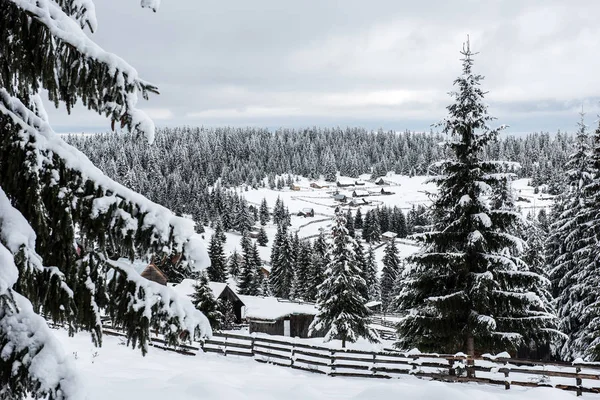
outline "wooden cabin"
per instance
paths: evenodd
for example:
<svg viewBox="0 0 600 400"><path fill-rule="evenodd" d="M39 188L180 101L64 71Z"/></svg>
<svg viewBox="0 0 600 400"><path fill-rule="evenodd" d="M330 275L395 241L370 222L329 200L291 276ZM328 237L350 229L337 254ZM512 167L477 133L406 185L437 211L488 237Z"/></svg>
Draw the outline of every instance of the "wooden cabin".
<svg viewBox="0 0 600 400"><path fill-rule="evenodd" d="M308 337L308 330L317 312L316 306L312 303L308 303L291 301L271 297L249 296L239 296L245 305L245 318L249 325L249 333L259 332L273 335L304 338Z"/></svg>
<svg viewBox="0 0 600 400"><path fill-rule="evenodd" d="M357 189L352 192L352 196L355 197L367 197L371 194L366 190L361 189Z"/></svg>
<svg viewBox="0 0 600 400"><path fill-rule="evenodd" d="M162 285L165 286L167 285L167 278L165 274L155 265L151 263L144 269L140 275L144 278Z"/></svg>
<svg viewBox="0 0 600 400"><path fill-rule="evenodd" d="M339 187L351 187L355 186L355 183L350 181L346 182L347 181L340 181L338 180L336 184Z"/></svg>
<svg viewBox="0 0 600 400"><path fill-rule="evenodd" d="M315 182L311 182L310 185L311 188L320 189L328 188L330 186L326 185L323 185Z"/></svg>
<svg viewBox="0 0 600 400"><path fill-rule="evenodd" d="M381 188L380 193L382 195L390 195L394 194L394 193L390 191L386 191L385 188Z"/></svg>
<svg viewBox="0 0 600 400"><path fill-rule="evenodd" d="M304 208L298 212L297 216L310 217L314 217L315 213L313 208Z"/></svg>
<svg viewBox="0 0 600 400"><path fill-rule="evenodd" d="M300 191L301 189L302 188L298 185L294 183L293 182L290 186L290 189L293 191Z"/></svg>
<svg viewBox="0 0 600 400"><path fill-rule="evenodd" d="M336 194L335 193L334 197L333 197L335 201L344 202L346 202L347 198L347 196L343 194L338 194L340 193Z"/></svg>
<svg viewBox="0 0 600 400"><path fill-rule="evenodd" d="M388 184L383 180L384 179L380 177L380 178L375 181L375 184L378 185L384 185Z"/></svg>
<svg viewBox="0 0 600 400"><path fill-rule="evenodd" d="M382 240L388 242L393 240L397 237L397 233L389 231L387 231L381 235Z"/></svg>

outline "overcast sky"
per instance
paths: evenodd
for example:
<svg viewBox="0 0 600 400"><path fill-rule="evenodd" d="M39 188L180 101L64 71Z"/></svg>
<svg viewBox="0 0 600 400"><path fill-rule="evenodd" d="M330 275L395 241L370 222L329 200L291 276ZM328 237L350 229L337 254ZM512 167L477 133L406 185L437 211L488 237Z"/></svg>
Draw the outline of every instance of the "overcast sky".
<svg viewBox="0 0 600 400"><path fill-rule="evenodd" d="M140 8L138 0L96 0L99 29L91 37L106 50L118 54L135 67L143 78L159 86L161 94L141 103L158 126L193 125L222 125L278 127L323 126L358 126L399 130L429 130L431 125L444 117L453 80L460 72L459 49L469 33L473 50L477 51L475 71L487 76L483 83L491 113L501 123L510 125L509 132L574 130L582 103L589 123L593 124L599 111L600 91L600 1L556 0L451 1L351 0L163 0L157 13ZM57 132L101 131L109 129L110 122L80 107L69 115L48 105L51 122Z"/></svg>

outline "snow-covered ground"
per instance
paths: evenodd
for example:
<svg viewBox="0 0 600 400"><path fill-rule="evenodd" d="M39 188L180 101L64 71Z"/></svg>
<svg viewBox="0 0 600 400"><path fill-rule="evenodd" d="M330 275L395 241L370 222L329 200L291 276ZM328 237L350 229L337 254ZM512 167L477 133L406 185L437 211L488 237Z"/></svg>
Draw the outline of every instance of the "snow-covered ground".
<svg viewBox="0 0 600 400"><path fill-rule="evenodd" d="M88 334L83 333L69 339L65 331L55 331L57 337L62 343L66 352L74 358L79 372L87 386L89 400L138 400L189 400L193 399L214 400L226 399L239 400L277 400L360 399L364 400L381 399L426 400L456 398L518 400L541 398L548 400L575 399L575 394L549 388L528 388L514 387L507 391L501 386L475 384L430 382L406 375L399 379L385 380L358 378L330 377L278 366L262 364L251 359L202 353L197 356L186 356L150 347L147 357L123 345L122 339L105 335L103 347L94 349ZM584 395L584 398L596 398L598 395Z"/></svg>

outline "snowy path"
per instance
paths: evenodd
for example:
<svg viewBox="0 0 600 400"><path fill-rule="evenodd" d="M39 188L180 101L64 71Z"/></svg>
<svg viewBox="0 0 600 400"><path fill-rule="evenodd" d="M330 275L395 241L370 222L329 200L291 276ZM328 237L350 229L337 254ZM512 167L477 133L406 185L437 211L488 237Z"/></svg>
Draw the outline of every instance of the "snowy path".
<svg viewBox="0 0 600 400"><path fill-rule="evenodd" d="M118 338L105 336L103 348L97 349L92 346L88 334L79 334L69 339L65 331L54 331L68 354L72 354L88 388L89 400L129 400L133 399L156 400L228 399L243 400L287 400L350 399L361 400L384 399L423 400L458 398L497 400L524 400L532 398L543 398L549 400L576 399L575 394L548 388L516 388L506 391L501 387L473 384L455 384L425 381L409 376L395 380L386 380L331 377L258 363L250 359L204 353L194 357L184 356L151 348L145 358L140 353L124 346ZM598 395L584 395L584 398L598 398Z"/></svg>

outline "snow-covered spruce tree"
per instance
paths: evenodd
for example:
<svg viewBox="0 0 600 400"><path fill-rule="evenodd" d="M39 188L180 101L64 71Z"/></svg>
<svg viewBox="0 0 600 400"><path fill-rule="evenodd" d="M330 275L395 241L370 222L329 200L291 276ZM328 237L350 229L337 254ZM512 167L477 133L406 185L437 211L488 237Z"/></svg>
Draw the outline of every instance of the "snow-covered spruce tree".
<svg viewBox="0 0 600 400"><path fill-rule="evenodd" d="M329 261L327 253L327 243L322 229L313 244L312 251L312 259L311 268L309 273L306 294L306 300L311 301L316 301L318 291L317 289L324 279L324 273Z"/></svg>
<svg viewBox="0 0 600 400"><path fill-rule="evenodd" d="M399 274L400 270L400 261L398 255L398 251L394 239L391 239L386 245L383 259L382 260L383 267L380 285L381 294L382 308L387 310L393 302L394 296L394 285Z"/></svg>
<svg viewBox="0 0 600 400"><path fill-rule="evenodd" d="M300 299L307 300L307 293L310 283L310 279L309 279L312 266L312 257L313 259L312 248L310 242L306 240L299 241L299 246L294 277L293 292L293 297L296 299Z"/></svg>
<svg viewBox="0 0 600 400"><path fill-rule="evenodd" d="M194 292L191 296L193 305L206 316L213 330L221 329L220 328L223 316L219 308L219 301L215 297L209 285L209 280L206 271L202 271L199 278L194 286Z"/></svg>
<svg viewBox="0 0 600 400"><path fill-rule="evenodd" d="M258 234L257 241L260 246L265 247L266 247L267 244L269 240L265 230L263 226L261 226Z"/></svg>
<svg viewBox="0 0 600 400"><path fill-rule="evenodd" d="M239 258L240 256L236 248L229 258L228 266L229 274L229 275L236 280L238 280L240 276L241 272L241 266L240 268Z"/></svg>
<svg viewBox="0 0 600 400"><path fill-rule="evenodd" d="M360 276L365 280L364 291L360 293L367 302L369 298L369 289L368 285L369 279L369 266L367 262L362 244L356 239L354 245L353 251L354 250L356 266L360 271Z"/></svg>
<svg viewBox="0 0 600 400"><path fill-rule="evenodd" d="M260 283L258 279L258 270L260 266L260 260L255 253L255 244L254 247L248 236L245 233L241 242L243 261L238 285L239 293L243 295L258 295L260 291Z"/></svg>
<svg viewBox="0 0 600 400"><path fill-rule="evenodd" d="M347 229L350 236L353 237L355 236L355 229L354 222L350 208L347 210L346 219L346 229Z"/></svg>
<svg viewBox="0 0 600 400"><path fill-rule="evenodd" d="M370 244L366 260L367 266L367 270L365 274L366 278L366 281L369 292L368 300L375 301L380 300L381 292L381 288L379 280L377 274L378 271L374 248Z"/></svg>
<svg viewBox="0 0 600 400"><path fill-rule="evenodd" d="M90 331L93 343L100 346L102 339L101 315L107 315L116 326L122 327L130 344L146 353L151 329L163 334L170 345L176 345L182 338L211 333L208 321L189 301L176 295L171 289L143 279L128 264L113 261L120 257L148 258L154 255L168 255L175 268L204 267L209 263L205 249L195 235L193 222L179 217L103 175L83 154L63 141L51 128L38 93L44 89L56 105L63 104L69 111L79 99L90 109L106 116L116 124L153 142L155 125L144 113L136 108L137 99L156 91L155 87L139 78L137 72L122 59L101 49L82 30L96 30L93 1L35 1L0 0L0 184L0 353L0 398L21 399L27 398L78 399L85 397L71 361L62 353L44 319L67 326L70 333L80 330ZM157 2L143 1L143 5L153 6Z"/></svg>
<svg viewBox="0 0 600 400"><path fill-rule="evenodd" d="M295 262L294 257L294 252L292 246L292 237L287 234L285 225L280 225L278 228L278 233L280 237L276 254L272 253L272 259L271 263L272 267L270 277L270 281L271 291L275 297L288 299L290 296L294 279L294 266Z"/></svg>
<svg viewBox="0 0 600 400"><path fill-rule="evenodd" d="M208 252L211 263L207 270L210 281L217 282L226 282L228 275L228 271L227 262L223 247L223 243L216 232L211 237Z"/></svg>
<svg viewBox="0 0 600 400"><path fill-rule="evenodd" d="M220 328L223 330L229 330L233 329L237 319L233 303L228 299L223 300L219 300L220 311L222 315L222 318Z"/></svg>
<svg viewBox="0 0 600 400"><path fill-rule="evenodd" d="M562 211L551 227L552 234L550 239L561 244L555 247L557 257L552 260L553 269L550 274L556 295L556 304L560 322L560 327L567 337L561 349L561 356L568 360L579 357L583 357L589 360L600 359L599 347L600 341L600 251L598 247L598 240L600 232L600 151L600 127L595 131L593 139L593 150L589 152L589 143L582 115L577 136L577 147L567 164L567 182L568 190L556 207Z"/></svg>
<svg viewBox="0 0 600 400"><path fill-rule="evenodd" d="M363 220L361 210L359 207L356 211L354 219L354 228L357 229L362 229L363 227Z"/></svg>
<svg viewBox="0 0 600 400"><path fill-rule="evenodd" d="M259 213L259 220L261 225L264 226L268 223L270 219L270 215L268 205L265 197L263 199L260 206Z"/></svg>
<svg viewBox="0 0 600 400"><path fill-rule="evenodd" d="M492 191L505 176L505 162L482 161L482 152L485 145L496 138L501 128L491 129L487 125L494 119L488 115L480 82L483 77L472 72L473 54L467 41L462 50L462 74L454 81L457 91L450 93L455 102L448 107L449 115L442 123L444 133L453 137L446 144L455 157L439 164L441 175L432 180L437 183L438 193L434 199L432 213L436 218L430 231L418 236L423 245L421 251L412 257L405 285L398 298L400 309L408 315L398 325L399 342L395 345L403 349L416 347L424 351L454 352L466 349L472 355L481 352L496 352L513 349L531 341L547 342L555 327L555 317L544 308L544 303L534 292L534 288L544 279L528 270L518 255L524 241L508 233L520 216L517 212L492 209L484 197Z"/></svg>
<svg viewBox="0 0 600 400"><path fill-rule="evenodd" d="M365 307L366 300L362 295L366 290L366 284L357 265L354 251L355 241L348 233L346 229L346 219L342 212L337 212L332 229L333 242L329 250L331 260L325 272L325 280L318 286L317 305L318 312L308 331L311 335L317 332L325 332L325 341L336 339L341 340L343 349L347 341L354 342L360 337L365 338L372 342L378 342L377 334L369 327L369 310Z"/></svg>

